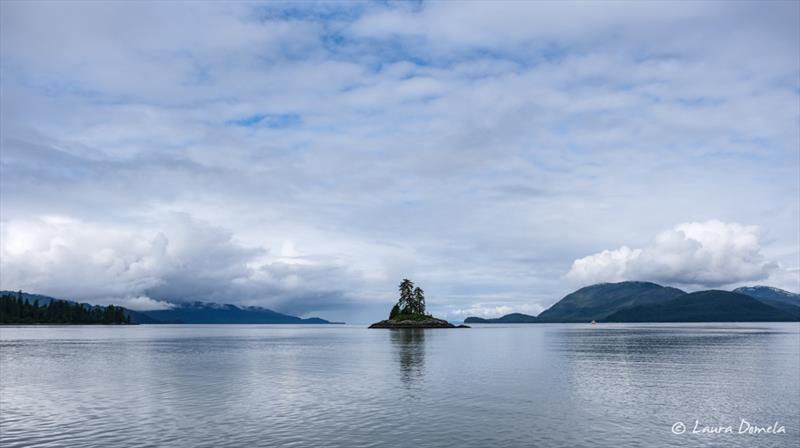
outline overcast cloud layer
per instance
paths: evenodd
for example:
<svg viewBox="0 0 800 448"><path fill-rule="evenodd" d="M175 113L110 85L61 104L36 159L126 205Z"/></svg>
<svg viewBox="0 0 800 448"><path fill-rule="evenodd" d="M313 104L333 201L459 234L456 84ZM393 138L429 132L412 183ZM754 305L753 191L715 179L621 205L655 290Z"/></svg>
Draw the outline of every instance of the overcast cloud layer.
<svg viewBox="0 0 800 448"><path fill-rule="evenodd" d="M403 276L425 287L432 312L451 318L518 311L536 314L579 285L627 279L650 280L691 289L763 284L800 290L800 12L797 2L614 2L314 3L0 2L0 226L0 287L140 308L165 307L170 302L200 300L267 306L283 312L365 322L384 315Z"/></svg>

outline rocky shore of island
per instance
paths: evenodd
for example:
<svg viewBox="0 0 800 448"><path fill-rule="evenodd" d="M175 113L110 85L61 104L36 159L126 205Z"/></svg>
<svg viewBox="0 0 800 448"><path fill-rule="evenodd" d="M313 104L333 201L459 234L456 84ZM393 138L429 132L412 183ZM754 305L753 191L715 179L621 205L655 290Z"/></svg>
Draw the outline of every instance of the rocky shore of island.
<svg viewBox="0 0 800 448"><path fill-rule="evenodd" d="M414 328L471 328L466 325L455 325L450 323L445 320L428 316L424 319L400 319L388 319L370 325L369 328L395 329Z"/></svg>

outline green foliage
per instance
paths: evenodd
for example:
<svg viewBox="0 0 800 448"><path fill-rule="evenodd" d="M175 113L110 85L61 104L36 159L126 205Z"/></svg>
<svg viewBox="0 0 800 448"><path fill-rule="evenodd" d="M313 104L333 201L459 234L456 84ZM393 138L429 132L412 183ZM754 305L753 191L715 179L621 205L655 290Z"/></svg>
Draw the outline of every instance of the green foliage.
<svg viewBox="0 0 800 448"><path fill-rule="evenodd" d="M431 319L431 316L426 314L409 314L403 313L395 316L392 320L398 321L402 321L406 320L411 321L421 321Z"/></svg>
<svg viewBox="0 0 800 448"><path fill-rule="evenodd" d="M390 313L389 319L393 319L398 315L400 314L400 308L398 304L395 304L392 309Z"/></svg>
<svg viewBox="0 0 800 448"><path fill-rule="evenodd" d="M35 324L39 323L52 324L123 324L130 323L130 318L126 314L124 308L111 305L104 307L93 306L86 304L57 300L53 301L48 304L40 306L37 299L32 305L26 300L22 300L22 293L18 291L16 299L13 295L7 294L0 297L0 324Z"/></svg>
<svg viewBox="0 0 800 448"><path fill-rule="evenodd" d="M412 310L415 314L425 314L426 305L425 302L424 292L420 287L415 287L413 294L413 302L414 306Z"/></svg>
<svg viewBox="0 0 800 448"><path fill-rule="evenodd" d="M400 314L415 315L426 315L426 308L424 292L421 288L417 287L415 289L413 282L408 279L404 279L399 286L400 297L396 306ZM394 314L394 307L390 318Z"/></svg>
<svg viewBox="0 0 800 448"><path fill-rule="evenodd" d="M414 283L408 279L404 279L399 286L400 298L399 296L398 306L403 313L409 312L413 314L413 304L414 298L413 293Z"/></svg>

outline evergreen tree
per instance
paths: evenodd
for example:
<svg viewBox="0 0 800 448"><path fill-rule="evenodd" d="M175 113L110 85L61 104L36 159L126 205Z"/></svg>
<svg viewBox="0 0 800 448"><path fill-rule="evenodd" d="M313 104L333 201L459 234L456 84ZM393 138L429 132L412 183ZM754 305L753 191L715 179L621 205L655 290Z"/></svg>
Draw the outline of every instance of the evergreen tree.
<svg viewBox="0 0 800 448"><path fill-rule="evenodd" d="M407 313L412 315L414 307L413 301L414 302L413 290L414 286L413 282L408 279L404 279L399 286L400 298L398 303L401 313L405 314Z"/></svg>
<svg viewBox="0 0 800 448"><path fill-rule="evenodd" d="M0 323L7 324L30 324L41 323L64 324L121 324L130 323L130 319L124 308L116 306L98 307L87 304L75 303L59 300L55 300L40 306L38 299L32 303L19 292L15 295L6 294L0 297Z"/></svg>
<svg viewBox="0 0 800 448"><path fill-rule="evenodd" d="M400 314L400 306L397 304L395 304L391 310L390 314L389 319L393 319L398 315Z"/></svg>
<svg viewBox="0 0 800 448"><path fill-rule="evenodd" d="M425 301L424 292L420 287L415 287L413 294L414 296L415 314L425 314L426 310L426 306Z"/></svg>

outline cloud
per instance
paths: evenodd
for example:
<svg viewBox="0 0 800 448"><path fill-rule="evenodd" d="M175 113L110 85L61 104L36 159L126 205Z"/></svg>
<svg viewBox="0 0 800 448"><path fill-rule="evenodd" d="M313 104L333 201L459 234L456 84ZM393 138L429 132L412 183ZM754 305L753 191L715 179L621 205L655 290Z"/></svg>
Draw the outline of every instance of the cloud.
<svg viewBox="0 0 800 448"><path fill-rule="evenodd" d="M712 220L705 222L696 222L680 224L657 235L653 242L642 248L631 248L623 246L615 250L607 250L575 260L565 278L575 284L582 285L603 282L614 282L626 280L645 280L690 287L717 287L766 280L780 275L782 284L788 272L777 263L765 259L759 239L760 227L743 225Z"/></svg>
<svg viewBox="0 0 800 448"><path fill-rule="evenodd" d="M3 230L3 287L99 300L145 296L157 300L219 300L350 320L349 312L383 316L393 301L397 282L407 276L424 286L436 314L482 306L516 310L552 304L572 288L562 277L575 259L613 244L644 248L653 235L673 223L715 219L759 225L760 256L787 268L770 271L769 281L799 266L800 128L797 2L594 4L487 2L358 3L206 2L187 11L179 4L159 2L93 4L90 2L0 2L0 219ZM740 278L759 277L758 263L750 263ZM625 263L608 261L611 278Z"/></svg>
<svg viewBox="0 0 800 448"><path fill-rule="evenodd" d="M124 307L133 310L141 311L162 310L174 308L176 304L164 301L156 300L146 296L139 296L135 297L131 297L99 299L95 300L95 303L100 304L112 304Z"/></svg>
<svg viewBox="0 0 800 448"><path fill-rule="evenodd" d="M465 47L500 48L505 49L536 40L557 39L572 42L579 41L588 36L611 31L626 31L630 28L645 28L677 20L691 19L708 13L710 5L699 2L680 4L653 2L646 4L632 4L623 1L589 2L577 5L554 1L521 4L475 1L464 4L454 4L434 2L411 8L405 5L364 14L353 26L354 33L362 36L379 37L414 37L439 46L444 44Z"/></svg>
<svg viewBox="0 0 800 448"><path fill-rule="evenodd" d="M156 226L157 230L127 228L106 223L85 222L62 216L46 216L36 220L3 222L0 231L2 238L0 248L1 288L32 290L57 297L129 306L133 309L163 309L172 303L201 300L229 303L251 303L303 314L314 310L347 306L348 299L334 280L346 279L353 276L332 262L324 263L303 258L290 242L285 243L280 256L271 256L268 249L257 247L247 247L236 241L229 231L193 220L184 214L172 214Z"/></svg>
<svg viewBox="0 0 800 448"><path fill-rule="evenodd" d="M447 315L462 320L468 317L496 318L513 313L521 313L536 316L546 308L538 304L510 306L506 305L496 305L484 303L476 303L466 308L456 309L447 311Z"/></svg>
<svg viewBox="0 0 800 448"><path fill-rule="evenodd" d="M87 222L65 217L44 217L38 220L2 222L3 284L19 284L24 288L74 297L90 298L110 295L122 297L168 287L190 275L193 287L213 295L213 289L249 274L247 262L261 253L258 249L245 248L233 242L230 235L220 229L200 224L181 214L174 214L162 227L163 231L153 232L94 222Z"/></svg>

